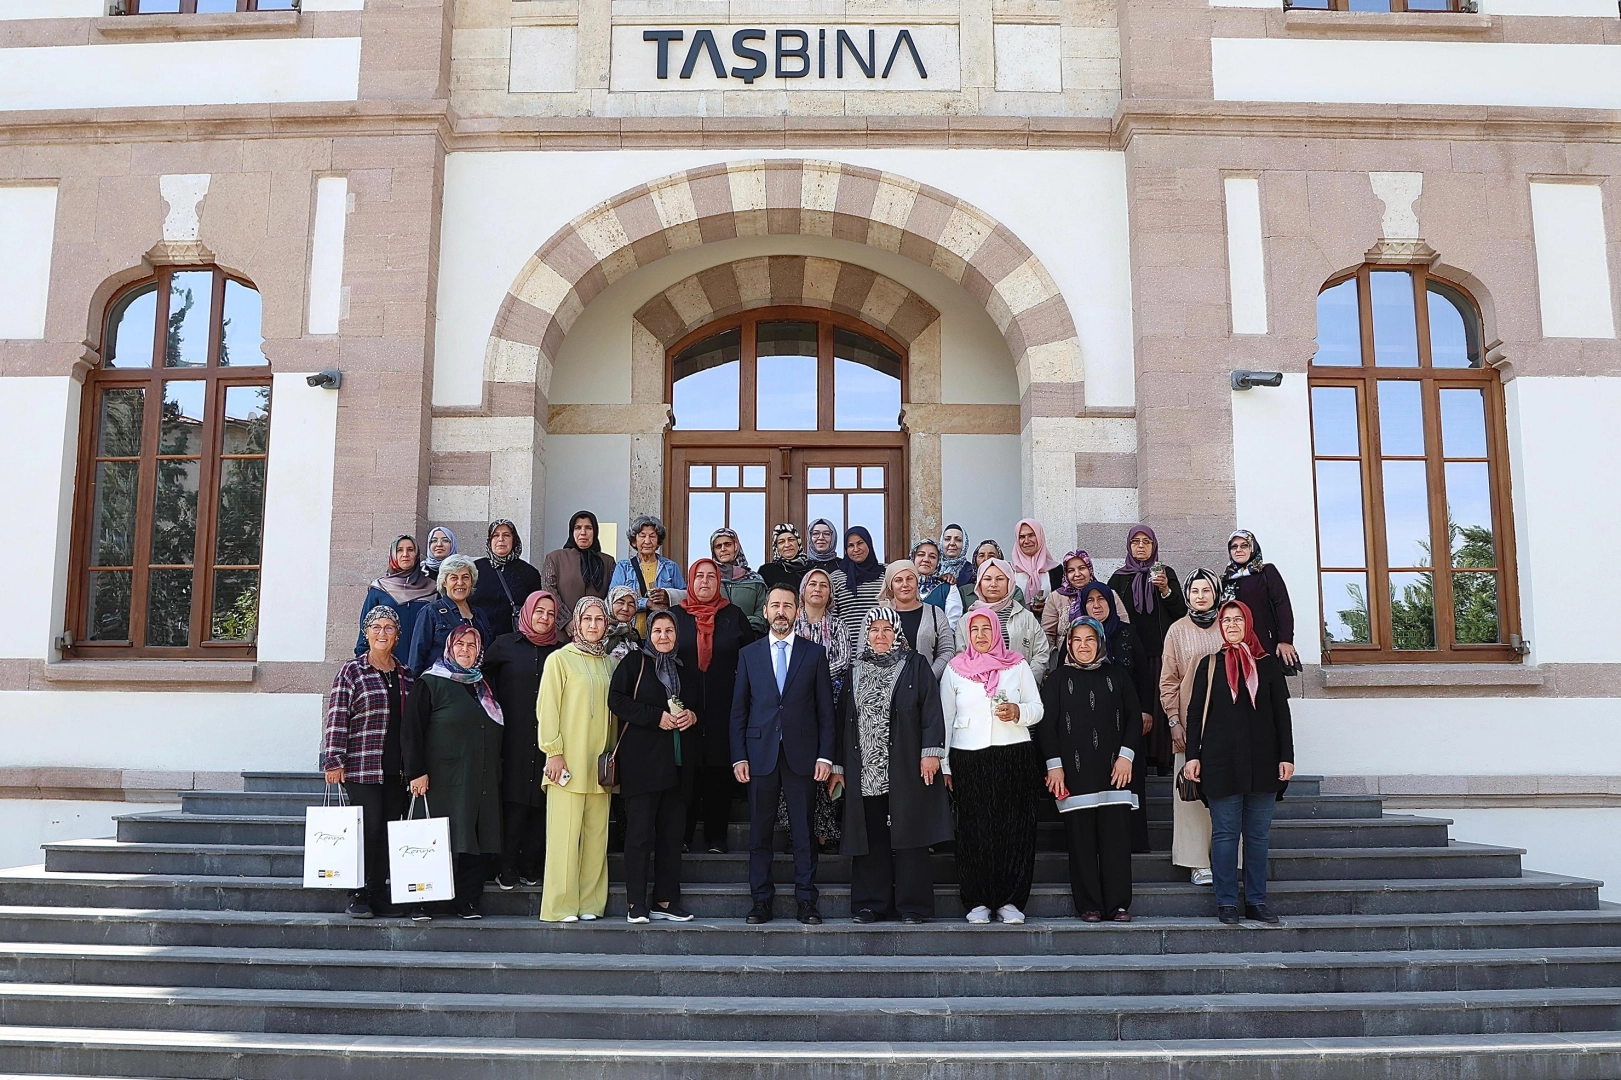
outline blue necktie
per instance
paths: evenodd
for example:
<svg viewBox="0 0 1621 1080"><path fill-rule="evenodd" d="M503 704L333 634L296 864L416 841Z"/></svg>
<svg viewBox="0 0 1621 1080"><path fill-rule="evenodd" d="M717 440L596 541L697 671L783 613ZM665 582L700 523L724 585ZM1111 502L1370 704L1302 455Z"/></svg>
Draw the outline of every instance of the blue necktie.
<svg viewBox="0 0 1621 1080"><path fill-rule="evenodd" d="M789 642L785 641L774 642L775 652L774 671L780 695L784 691L787 672L787 653Z"/></svg>

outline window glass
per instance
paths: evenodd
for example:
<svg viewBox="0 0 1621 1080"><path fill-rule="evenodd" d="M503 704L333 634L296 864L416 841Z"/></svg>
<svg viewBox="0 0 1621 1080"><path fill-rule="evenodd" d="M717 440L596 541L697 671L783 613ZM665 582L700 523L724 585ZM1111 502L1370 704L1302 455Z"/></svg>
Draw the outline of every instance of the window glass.
<svg viewBox="0 0 1621 1080"><path fill-rule="evenodd" d="M881 562L886 561L885 550L885 496L880 493L861 493L848 496L848 512L851 525L861 525L866 527L872 538L873 555Z"/></svg>
<svg viewBox="0 0 1621 1080"><path fill-rule="evenodd" d="M152 367L155 329L157 286L153 284L132 292L119 302L109 320L110 329L108 338L111 348L105 360L105 366L113 368L148 368Z"/></svg>
<svg viewBox="0 0 1621 1080"><path fill-rule="evenodd" d="M204 420L204 401L207 383L200 379L170 379L163 382L159 453L164 455L193 456L199 454L202 448L202 428Z"/></svg>
<svg viewBox="0 0 1621 1080"><path fill-rule="evenodd" d="M688 492L688 549L686 561L689 567L696 559L710 557L709 538L715 530L725 526L726 516L726 493L718 491Z"/></svg>
<svg viewBox="0 0 1621 1080"><path fill-rule="evenodd" d="M1495 566L1495 541L1492 524L1492 503L1489 465L1485 462L1448 462L1445 466L1445 475L1449 538L1453 566L1461 568L1491 568Z"/></svg>
<svg viewBox="0 0 1621 1080"><path fill-rule="evenodd" d="M729 526L738 533L738 540L744 554L756 565L766 561L765 493L761 491L738 491L731 495L729 501Z"/></svg>
<svg viewBox="0 0 1621 1080"><path fill-rule="evenodd" d="M731 329L695 344L677 356L673 363L673 396L674 428L680 430L739 430L741 330Z"/></svg>
<svg viewBox="0 0 1621 1080"><path fill-rule="evenodd" d="M1454 573L1452 580L1454 603L1455 637L1458 644L1498 644L1502 641L1498 610L1498 576L1492 572L1478 573Z"/></svg>
<svg viewBox="0 0 1621 1080"><path fill-rule="evenodd" d="M815 430L817 426L818 327L816 323L785 321L759 322L756 333L757 381L756 430Z"/></svg>
<svg viewBox="0 0 1621 1080"><path fill-rule="evenodd" d="M1380 367L1418 367L1418 347L1413 280L1411 273L1404 271L1374 271L1369 274L1372 308L1375 363Z"/></svg>
<svg viewBox="0 0 1621 1080"><path fill-rule="evenodd" d="M1427 477L1427 467L1424 461L1388 460L1383 463L1384 503L1387 555L1391 567L1427 567L1432 565Z"/></svg>
<svg viewBox="0 0 1621 1080"><path fill-rule="evenodd" d="M267 363L262 351L262 301L257 291L227 278L224 289L222 332L219 362L221 366L256 366Z"/></svg>
<svg viewBox="0 0 1621 1080"><path fill-rule="evenodd" d="M212 611L210 621L210 639L216 641L250 643L256 641L257 617L259 594L259 570L220 570L215 572Z"/></svg>
<svg viewBox="0 0 1621 1080"><path fill-rule="evenodd" d="M1393 644L1397 650L1431 650L1436 647L1435 608L1433 574L1426 573L1394 573L1390 574Z"/></svg>
<svg viewBox="0 0 1621 1080"><path fill-rule="evenodd" d="M1371 628L1372 624L1367 589L1367 575L1363 573L1328 572L1322 575L1325 629L1332 644L1370 644L1372 640Z"/></svg>
<svg viewBox="0 0 1621 1080"><path fill-rule="evenodd" d="M1321 563L1324 567L1353 568L1365 566L1365 538L1360 461L1317 461L1317 489L1319 538Z"/></svg>
<svg viewBox="0 0 1621 1080"><path fill-rule="evenodd" d="M901 403L901 357L870 337L837 327L834 332L835 380L835 430L899 430Z"/></svg>
<svg viewBox="0 0 1621 1080"><path fill-rule="evenodd" d="M215 563L224 566L250 566L259 564L262 538L266 463L264 458L227 459L221 463L219 495L217 510Z"/></svg>
<svg viewBox="0 0 1621 1080"><path fill-rule="evenodd" d="M1314 450L1317 455L1333 457L1345 456L1354 457L1360 453L1360 439L1357 406L1357 392L1355 387L1319 386L1311 390Z"/></svg>
<svg viewBox="0 0 1621 1080"><path fill-rule="evenodd" d="M103 457L132 457L140 455L144 420L144 389L137 387L110 388L102 392L97 439L97 455Z"/></svg>
<svg viewBox="0 0 1621 1080"><path fill-rule="evenodd" d="M236 0L197 0L196 9L197 13L218 13L233 12L237 11Z"/></svg>
<svg viewBox="0 0 1621 1080"><path fill-rule="evenodd" d="M1481 366L1481 345L1478 325L1472 316L1465 313L1468 304L1458 292L1432 281L1427 287L1427 298L1429 311L1432 365L1439 368L1477 368Z"/></svg>
<svg viewBox="0 0 1621 1080"><path fill-rule="evenodd" d="M1360 366L1362 361L1357 279L1351 278L1322 292L1318 299L1318 351L1311 363L1321 366Z"/></svg>
<svg viewBox="0 0 1621 1080"><path fill-rule="evenodd" d="M95 472L91 527L91 561L94 566L128 567L134 563L139 467L139 461L98 462Z"/></svg>
<svg viewBox="0 0 1621 1080"><path fill-rule="evenodd" d="M85 635L86 640L108 642L129 641L132 581L133 573L128 570L92 572L89 576L89 589Z"/></svg>
<svg viewBox="0 0 1621 1080"><path fill-rule="evenodd" d="M1486 457L1487 453L1485 422L1484 391L1472 388L1446 388L1439 391L1441 411L1443 451L1448 458Z"/></svg>
<svg viewBox="0 0 1621 1080"><path fill-rule="evenodd" d="M225 394L224 422L222 426L222 452L231 455L265 453L268 439L270 386L266 385L226 387Z"/></svg>
<svg viewBox="0 0 1621 1080"><path fill-rule="evenodd" d="M214 275L211 271L174 272L170 280L169 308L166 328L165 367L201 367L207 365Z"/></svg>
<svg viewBox="0 0 1621 1080"><path fill-rule="evenodd" d="M835 536L835 550L842 552L842 539L845 527L844 499L841 494L807 494L807 519L813 521L819 518L825 518L833 525Z"/></svg>
<svg viewBox="0 0 1621 1080"><path fill-rule="evenodd" d="M1425 451L1422 402L1422 384L1416 381L1381 381L1378 385L1379 423L1381 451L1384 457L1409 456L1422 456Z"/></svg>
<svg viewBox="0 0 1621 1080"><path fill-rule="evenodd" d="M148 584L146 644L150 647L186 647L190 641L190 619L193 573L190 569L155 569L149 572Z"/></svg>

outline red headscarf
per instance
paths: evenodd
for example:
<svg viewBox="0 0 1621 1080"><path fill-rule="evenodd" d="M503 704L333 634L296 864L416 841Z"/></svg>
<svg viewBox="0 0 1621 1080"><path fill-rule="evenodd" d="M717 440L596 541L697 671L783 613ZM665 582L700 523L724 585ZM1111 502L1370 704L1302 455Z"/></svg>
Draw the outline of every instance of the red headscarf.
<svg viewBox="0 0 1621 1080"><path fill-rule="evenodd" d="M1247 687L1252 705L1257 699L1259 681L1256 660L1266 655L1254 629L1254 621L1250 608L1242 601L1230 600L1221 606L1218 616L1218 626L1221 615L1231 608L1237 608L1245 619L1245 637L1238 645L1225 640L1221 651L1225 659L1227 680L1236 705L1240 680Z"/></svg>
<svg viewBox="0 0 1621 1080"><path fill-rule="evenodd" d="M518 624L519 632L534 645L543 647L557 645L556 614L560 614L561 603L555 594L544 590L538 590L528 595L521 608ZM551 600L554 607L554 622L551 630L543 634L534 629L533 619L539 603L543 599Z"/></svg>
<svg viewBox="0 0 1621 1080"><path fill-rule="evenodd" d="M950 667L960 676L980 683L985 689L987 697L993 697L997 693L1001 672L1024 662L1024 657L1008 648L1002 638L1000 618L995 610L981 602L970 609L963 617L967 622L977 618L988 618L994 631L992 649L983 652L975 651L971 636L964 632L968 642L965 650L955 655L950 662Z"/></svg>
<svg viewBox="0 0 1621 1080"><path fill-rule="evenodd" d="M686 596L680 606L693 617L697 630L697 649L699 670L707 672L713 656L713 641L715 614L729 603L720 585L721 569L715 559L701 558L693 562L688 572L687 579L689 587ZM713 568L717 578L717 590L715 596L708 601L698 600L691 588L697 569L706 563Z"/></svg>

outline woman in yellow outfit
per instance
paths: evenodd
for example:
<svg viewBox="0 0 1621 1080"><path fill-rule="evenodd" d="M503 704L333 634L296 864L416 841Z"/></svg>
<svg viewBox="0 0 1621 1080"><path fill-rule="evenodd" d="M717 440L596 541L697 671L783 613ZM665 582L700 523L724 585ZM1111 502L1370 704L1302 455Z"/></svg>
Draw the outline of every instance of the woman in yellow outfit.
<svg viewBox="0 0 1621 1080"><path fill-rule="evenodd" d="M605 654L604 644L609 619L604 600L589 595L577 602L572 619L573 641L552 655L542 675L537 706L540 750L546 755L547 839L540 920L553 923L600 919L605 910L608 888L606 856L610 794L597 783L597 756L608 747L610 719L607 698L614 661Z"/></svg>

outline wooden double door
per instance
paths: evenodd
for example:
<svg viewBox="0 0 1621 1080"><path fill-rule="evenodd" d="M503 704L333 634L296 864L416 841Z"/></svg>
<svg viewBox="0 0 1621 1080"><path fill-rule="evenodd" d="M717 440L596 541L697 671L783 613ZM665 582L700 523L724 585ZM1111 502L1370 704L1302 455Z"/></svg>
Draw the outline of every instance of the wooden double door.
<svg viewBox="0 0 1621 1080"><path fill-rule="evenodd" d="M906 544L906 472L904 447L896 436L892 445L803 447L676 445L668 450L666 518L671 534L665 551L688 567L695 558L709 556L709 535L723 525L737 531L744 553L755 568L770 560L771 529L780 522L792 522L808 541L808 522L822 517L832 522L841 542L846 527L864 525L872 535L876 554L884 562L904 556Z"/></svg>

